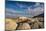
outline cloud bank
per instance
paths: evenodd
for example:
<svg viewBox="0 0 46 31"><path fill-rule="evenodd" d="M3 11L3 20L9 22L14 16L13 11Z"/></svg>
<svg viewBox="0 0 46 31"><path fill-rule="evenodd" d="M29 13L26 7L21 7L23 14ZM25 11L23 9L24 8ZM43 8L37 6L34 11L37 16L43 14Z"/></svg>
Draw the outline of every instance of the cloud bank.
<svg viewBox="0 0 46 31"><path fill-rule="evenodd" d="M16 3L16 5L12 5L13 3L9 5L8 3L6 7L6 17L13 17L14 19L15 17L19 17L19 16L27 16L27 17L33 17L33 16L36 16L40 14L44 13L44 4L41 3L41 4L40 3L36 3L33 5L28 6L28 4L24 4L22 3L22 4ZM32 4L33 4L33 1ZM18 5L16 6L16 5ZM11 6L10 6L11 5Z"/></svg>

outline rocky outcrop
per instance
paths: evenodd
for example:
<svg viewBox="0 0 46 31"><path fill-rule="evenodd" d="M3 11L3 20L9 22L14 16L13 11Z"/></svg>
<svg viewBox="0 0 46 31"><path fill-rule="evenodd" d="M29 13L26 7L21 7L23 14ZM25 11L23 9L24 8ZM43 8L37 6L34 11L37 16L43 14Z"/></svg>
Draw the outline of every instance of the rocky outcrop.
<svg viewBox="0 0 46 31"><path fill-rule="evenodd" d="M27 17L18 17L16 20L17 23L21 23L22 21L22 23L30 20L30 21L32 20Z"/></svg>
<svg viewBox="0 0 46 31"><path fill-rule="evenodd" d="M30 25L27 23L22 23L18 26L17 30L27 30L31 29Z"/></svg>
<svg viewBox="0 0 46 31"><path fill-rule="evenodd" d="M19 18L11 19L6 19L6 30L26 30L33 29L37 29L44 28L44 18L42 17L37 17L33 18L25 17L17 17Z"/></svg>

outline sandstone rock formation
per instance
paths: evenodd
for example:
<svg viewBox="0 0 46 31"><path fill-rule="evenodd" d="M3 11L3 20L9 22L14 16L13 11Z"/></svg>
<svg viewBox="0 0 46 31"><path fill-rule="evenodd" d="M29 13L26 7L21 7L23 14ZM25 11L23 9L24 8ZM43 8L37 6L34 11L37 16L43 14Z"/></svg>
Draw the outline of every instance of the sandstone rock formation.
<svg viewBox="0 0 46 31"><path fill-rule="evenodd" d="M28 18L26 17L18 17L16 20L17 23L24 22L28 21Z"/></svg>
<svg viewBox="0 0 46 31"><path fill-rule="evenodd" d="M18 30L27 30L31 29L30 25L27 23L21 23L17 29Z"/></svg>
<svg viewBox="0 0 46 31"><path fill-rule="evenodd" d="M25 17L20 17L13 19L8 19L7 17L6 22L6 30L26 30L35 29L44 28L44 18L42 17L37 17L33 18Z"/></svg>
<svg viewBox="0 0 46 31"><path fill-rule="evenodd" d="M5 27L6 25L6 30L12 30L16 29L17 26L16 21L15 23L12 19L8 19L7 17L6 21L5 25L6 23Z"/></svg>

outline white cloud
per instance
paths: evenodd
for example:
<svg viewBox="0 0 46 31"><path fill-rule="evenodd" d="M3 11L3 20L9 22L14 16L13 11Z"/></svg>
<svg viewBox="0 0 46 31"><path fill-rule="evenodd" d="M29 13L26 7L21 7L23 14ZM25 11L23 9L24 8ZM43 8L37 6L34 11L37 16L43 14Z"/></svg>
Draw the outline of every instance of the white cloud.
<svg viewBox="0 0 46 31"><path fill-rule="evenodd" d="M32 6L28 7L29 8L24 11L26 12L21 11L17 11L11 8L6 8L6 16L14 17L21 16L28 16L29 17L36 16L43 13L44 9L43 5L40 5L40 3L37 3L33 6L37 8L32 9L30 7ZM21 15L25 13L26 13L26 15ZM23 7L23 6L22 5L22 7Z"/></svg>
<svg viewBox="0 0 46 31"><path fill-rule="evenodd" d="M11 8L6 8L6 14L7 12L10 13L25 13L22 11L18 11Z"/></svg>
<svg viewBox="0 0 46 31"><path fill-rule="evenodd" d="M25 12L22 12L18 11L18 12L12 9L7 8L6 11L6 16L8 16L8 15L12 17L21 16L26 16L31 17L36 16L43 13L44 9L40 7L37 7L33 9L30 9L30 7L28 7L28 10L26 10L26 14L28 13L28 15L23 15L21 15L25 13ZM10 12L10 13L9 14L9 12ZM12 13L13 13L13 14L12 15ZM21 14L20 15L20 13L21 13Z"/></svg>
<svg viewBox="0 0 46 31"><path fill-rule="evenodd" d="M13 17L13 18L17 16L23 16L20 14L24 14L24 12L22 11L18 11L11 8L6 8L6 12L5 10L6 14L5 12L7 18L8 17Z"/></svg>
<svg viewBox="0 0 46 31"><path fill-rule="evenodd" d="M41 4L38 2L33 6L39 6Z"/></svg>
<svg viewBox="0 0 46 31"><path fill-rule="evenodd" d="M41 7L37 7L33 9L30 9L30 7L28 7L28 11L27 12L33 16L36 16L43 13L44 11L45 10ZM37 4L38 6L38 3Z"/></svg>

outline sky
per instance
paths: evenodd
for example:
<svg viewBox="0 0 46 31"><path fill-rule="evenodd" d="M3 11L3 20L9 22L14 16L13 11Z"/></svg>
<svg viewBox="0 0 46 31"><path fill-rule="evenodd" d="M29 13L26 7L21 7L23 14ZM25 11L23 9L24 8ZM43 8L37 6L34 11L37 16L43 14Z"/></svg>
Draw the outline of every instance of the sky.
<svg viewBox="0 0 46 31"><path fill-rule="evenodd" d="M6 17L13 17L11 18L22 16L31 17L36 16L40 14L44 13L44 3L36 2L30 2L18 1L6 1L5 5L6 11L5 9Z"/></svg>

